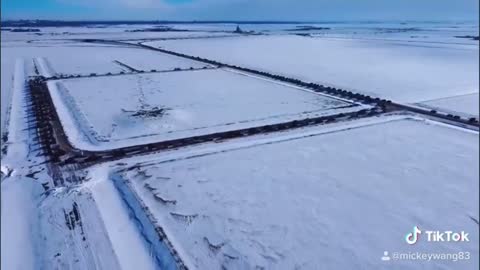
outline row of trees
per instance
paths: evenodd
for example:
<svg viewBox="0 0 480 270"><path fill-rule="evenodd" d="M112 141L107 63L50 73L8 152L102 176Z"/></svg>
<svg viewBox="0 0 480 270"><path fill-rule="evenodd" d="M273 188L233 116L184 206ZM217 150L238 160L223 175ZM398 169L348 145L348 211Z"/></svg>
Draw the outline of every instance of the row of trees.
<svg viewBox="0 0 480 270"><path fill-rule="evenodd" d="M452 114L447 114L446 117L451 119L454 120L461 120L462 118L461 116ZM477 118L473 117L469 118L468 119L468 123L474 124L479 122ZM435 110L431 110L430 113L436 115L441 115Z"/></svg>
<svg viewBox="0 0 480 270"><path fill-rule="evenodd" d="M78 74L72 75L74 74L68 75L65 74L55 75L44 79L51 80L62 79L77 78L86 77L107 76L118 75L122 74L126 74L126 72L124 71L120 71L120 72L115 74L115 73L110 72L103 74L91 73L88 75L82 75ZM190 67L187 69L183 69L181 68L177 67L172 70L174 71L188 70L192 70L196 69L194 67ZM133 73L144 73L149 71L141 70L130 72ZM152 69L148 72L158 72L158 70L154 69ZM203 69L207 69L206 65Z"/></svg>
<svg viewBox="0 0 480 270"><path fill-rule="evenodd" d="M369 116L382 112L376 109L364 109L358 111L346 113L341 113L334 115L330 115L312 118L308 118L299 120L295 120L288 122L248 128L228 131L211 134L200 135L186 138L182 138L173 140L134 146L112 150L102 155L90 153L84 157L80 157L82 162L96 162L102 160L106 160L113 159L130 155L133 153L156 151L180 147L206 142L216 141L253 135L274 132L302 127L310 125L326 124L351 118L355 118ZM65 161L69 163L80 160L77 158L73 158Z"/></svg>

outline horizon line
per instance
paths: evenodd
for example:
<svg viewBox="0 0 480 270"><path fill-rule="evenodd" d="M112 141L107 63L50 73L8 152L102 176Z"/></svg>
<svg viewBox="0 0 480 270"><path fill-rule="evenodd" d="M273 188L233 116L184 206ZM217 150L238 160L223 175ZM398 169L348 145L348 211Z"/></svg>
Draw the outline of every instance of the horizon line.
<svg viewBox="0 0 480 270"><path fill-rule="evenodd" d="M333 20L236 20L232 19L222 20L160 20L151 19L145 20L119 19L102 19L88 20L66 19L1 19L0 22L53 22L76 23L286 23L284 24L293 23L334 23L357 22L369 23L384 22L427 22L431 23L442 22L479 22L479 20L471 19L436 19L432 20L424 19L404 19L406 20L398 19L391 20L373 19Z"/></svg>

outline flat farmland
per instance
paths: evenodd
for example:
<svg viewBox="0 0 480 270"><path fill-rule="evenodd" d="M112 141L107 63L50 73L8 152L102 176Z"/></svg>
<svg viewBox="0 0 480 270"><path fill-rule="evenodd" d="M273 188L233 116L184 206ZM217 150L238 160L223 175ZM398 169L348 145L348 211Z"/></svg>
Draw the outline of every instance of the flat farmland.
<svg viewBox="0 0 480 270"><path fill-rule="evenodd" d="M317 94L306 90L243 74L221 69L208 70L184 71L144 74L133 74L120 76L73 79L49 82L52 94L57 97L56 104L65 126L80 130L90 139L91 147L121 146L180 138L248 127L325 115L358 109L362 107L343 100Z"/></svg>
<svg viewBox="0 0 480 270"><path fill-rule="evenodd" d="M404 243L404 235L415 225L425 229L469 231L471 239L478 239L478 226L476 222L478 210L478 134L418 119L386 119L354 127L345 126L329 131L313 127L273 137L271 141L251 141L246 145L234 141L218 149L198 151L192 150L142 159L135 159L112 176L117 180L123 179L132 185L176 246L181 255L197 269L296 269L348 269L352 266L365 266L369 269L379 269L386 264L380 258L385 250L401 252L465 252L478 253L476 242L452 243L428 243L424 238L413 247ZM435 269L457 267L464 269L477 269L479 258L472 256L471 260L460 261L439 260L434 262L396 261L397 269Z"/></svg>
<svg viewBox="0 0 480 270"><path fill-rule="evenodd" d="M179 22L80 22L34 20L14 21L2 21L1 64L1 193L1 269L142 269L197 269L201 270L270 269L479 269L479 221L478 22L333 22L329 23L257 22L245 23ZM466 241L428 241L429 231L461 233ZM405 238L416 225L421 231L414 246ZM428 260L406 260L418 254L428 255Z"/></svg>
<svg viewBox="0 0 480 270"><path fill-rule="evenodd" d="M454 114L458 114L458 113L470 116L479 116L479 100L480 98L478 93L473 94L469 94L444 98L422 102L421 105L434 109L439 110L443 110Z"/></svg>
<svg viewBox="0 0 480 270"><path fill-rule="evenodd" d="M200 68L206 66L205 64L164 54L160 54L152 51L140 49L132 47L118 47L106 45L96 46L67 44L54 49L47 50L44 59L46 60L47 66L50 75L88 75L92 73L100 74L126 72L133 70L139 70L148 71L155 70L159 71L166 70L172 70L176 68L184 69L191 68Z"/></svg>
<svg viewBox="0 0 480 270"><path fill-rule="evenodd" d="M478 42L469 44L437 44L405 41L377 40L362 39L356 34L356 39L338 38L307 37L288 35L262 35L264 36L234 37L212 40L178 40L150 42L145 44L153 46L227 63L265 71L360 92L374 96L391 99L399 102L410 103L478 92L478 75L479 71L478 56Z"/></svg>

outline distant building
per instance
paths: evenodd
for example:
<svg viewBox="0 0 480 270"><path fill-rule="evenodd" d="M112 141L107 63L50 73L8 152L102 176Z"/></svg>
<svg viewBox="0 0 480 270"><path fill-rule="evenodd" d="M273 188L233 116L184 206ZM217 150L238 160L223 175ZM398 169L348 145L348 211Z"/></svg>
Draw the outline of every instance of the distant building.
<svg viewBox="0 0 480 270"><path fill-rule="evenodd" d="M240 25L237 25L236 30L235 29L234 33L243 33L243 32L239 26Z"/></svg>

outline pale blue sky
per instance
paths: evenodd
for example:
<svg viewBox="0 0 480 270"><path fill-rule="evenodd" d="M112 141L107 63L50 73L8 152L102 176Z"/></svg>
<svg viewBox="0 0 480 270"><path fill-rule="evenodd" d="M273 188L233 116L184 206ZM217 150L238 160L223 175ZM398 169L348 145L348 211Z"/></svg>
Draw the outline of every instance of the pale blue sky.
<svg viewBox="0 0 480 270"><path fill-rule="evenodd" d="M97 20L279 20L314 21L337 20L478 20L479 0L75 0L2 0L2 19L48 19Z"/></svg>

